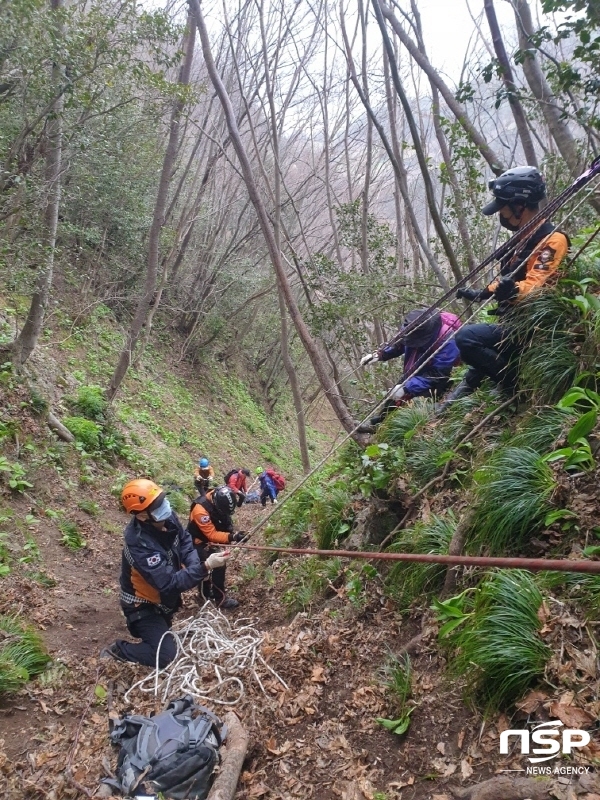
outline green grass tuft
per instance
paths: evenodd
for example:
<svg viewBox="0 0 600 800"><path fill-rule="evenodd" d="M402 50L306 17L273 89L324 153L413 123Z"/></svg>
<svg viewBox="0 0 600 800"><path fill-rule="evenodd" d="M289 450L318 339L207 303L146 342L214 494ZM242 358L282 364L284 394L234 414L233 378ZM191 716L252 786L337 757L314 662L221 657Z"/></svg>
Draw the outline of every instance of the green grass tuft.
<svg viewBox="0 0 600 800"><path fill-rule="evenodd" d="M389 572L386 579L386 588L401 610L406 609L414 601L440 589L443 582L446 569L443 565L408 562L396 562ZM450 542L456 528L456 519L450 510L446 516L434 516L427 522L418 522L414 527L402 530L388 550L389 552L435 554L447 555Z"/></svg>
<svg viewBox="0 0 600 800"><path fill-rule="evenodd" d="M40 636L32 627L24 625L11 616L0 616L0 694L15 692L28 680L42 672L50 660Z"/></svg>
<svg viewBox="0 0 600 800"><path fill-rule="evenodd" d="M451 672L466 677L467 694L488 712L507 706L519 699L537 678L542 676L552 650L539 637L541 624L537 614L542 602L542 596L531 575L525 571L514 570L491 573L481 584L475 595L471 615L462 627L456 629L449 639L454 652L450 665Z"/></svg>
<svg viewBox="0 0 600 800"><path fill-rule="evenodd" d="M550 499L556 487L552 471L535 450L528 448L504 447L495 453L488 462L475 473L474 477L477 484L476 497L471 527L468 537L469 548L502 555L519 548L543 525L544 519L550 508Z"/></svg>

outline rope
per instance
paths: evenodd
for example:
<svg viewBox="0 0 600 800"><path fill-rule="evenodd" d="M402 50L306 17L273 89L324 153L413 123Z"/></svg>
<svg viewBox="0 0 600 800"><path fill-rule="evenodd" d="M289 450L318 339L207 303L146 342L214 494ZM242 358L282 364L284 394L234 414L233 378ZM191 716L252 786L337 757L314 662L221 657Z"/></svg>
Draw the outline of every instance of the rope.
<svg viewBox="0 0 600 800"><path fill-rule="evenodd" d="M418 318L395 334L388 342L379 345L377 349L394 344L406 335L419 329L426 323L428 315L434 311L442 311L454 304L456 289L461 288L471 288L475 283L480 272L493 261L502 259L515 250L515 257L523 249L531 235L573 196L583 189L588 183L600 174L600 156L592 162L589 168L568 187L507 241L474 268L452 288L446 291L436 303L424 309ZM573 263L600 231L599 228L568 263L567 267ZM590 190L585 197L567 216L562 222L563 225L577 208L581 206L594 191ZM343 374L339 382L347 379L361 369L360 365ZM529 258L524 258L510 275L514 275L517 271ZM415 367L414 371L406 374L407 379L419 371ZM325 390L324 395L331 394ZM536 246L540 247L544 240ZM494 277L502 277L500 273Z"/></svg>
<svg viewBox="0 0 600 800"><path fill-rule="evenodd" d="M202 701L225 706L233 706L240 702L245 694L243 679L254 679L264 694L268 697L258 672L265 669L287 690L288 686L263 658L259 649L265 637L253 626L254 622L239 618L232 622L207 601L197 616L178 621L173 630L164 633L158 645L155 668L152 672L133 685L124 696L125 703L136 689L143 693L151 693L164 702L171 694L184 692ZM173 661L163 669L159 669L159 655L164 636L172 636L177 646L177 652Z"/></svg>
<svg viewBox="0 0 600 800"><path fill-rule="evenodd" d="M523 569L534 572L541 571L550 571L595 574L600 574L600 561L578 561L563 559L543 559L521 558L487 557L427 554L387 553L364 551L332 550L323 550L311 548L288 548L284 547L237 544L235 548L282 553L296 555L311 555L366 560L398 561L441 564L451 566L461 566L487 568L494 567L504 569Z"/></svg>
<svg viewBox="0 0 600 800"><path fill-rule="evenodd" d="M349 433L331 447L326 455L280 500L278 505L264 517L249 531L250 535L256 533L270 520L272 516L280 511L282 507L317 472L340 448L354 436L357 432L387 401L391 396L393 391L406 385L407 381L423 369L456 335L457 331L453 330L447 335L442 343L425 359L421 361L416 369L404 375L404 379L390 390ZM568 190L571 196L576 193L572 188L580 181L591 173L576 191L581 189L600 173L600 157L593 162L592 167L580 176ZM595 190L591 186L589 191L569 212L562 222L566 223ZM467 324L479 314L481 310L494 300L493 296L483 302L462 324ZM531 256L520 262L510 274L503 277L510 277L516 273ZM566 198L558 207L555 200L544 209L545 215L551 206L555 209L565 204ZM538 214L522 229L525 230L542 215ZM541 247L548 237L545 237L537 246ZM417 319L411 330L417 330ZM468 308L469 312L474 304L470 303ZM498 253L503 248L499 248L494 252ZM511 238L507 244L513 241L515 237ZM483 266L487 266L487 259ZM558 196L563 197L565 192ZM427 308L423 313L427 313ZM425 319L420 324L424 324ZM467 280L469 276L462 281Z"/></svg>

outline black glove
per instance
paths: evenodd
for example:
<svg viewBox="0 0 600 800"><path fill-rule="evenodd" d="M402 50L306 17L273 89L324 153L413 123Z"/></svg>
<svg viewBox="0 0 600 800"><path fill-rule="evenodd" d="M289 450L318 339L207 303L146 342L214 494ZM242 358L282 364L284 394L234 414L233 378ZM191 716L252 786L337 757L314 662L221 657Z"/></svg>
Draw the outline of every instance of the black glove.
<svg viewBox="0 0 600 800"><path fill-rule="evenodd" d="M479 302L489 298L493 295L488 288L481 289L481 290L469 288L459 288L456 293L456 299L464 299L470 302L478 301Z"/></svg>
<svg viewBox="0 0 600 800"><path fill-rule="evenodd" d="M518 292L518 288L515 282L512 278L502 278L495 289L494 296L497 301L502 302L510 300L517 296Z"/></svg>
<svg viewBox="0 0 600 800"><path fill-rule="evenodd" d="M235 533L229 535L229 539L230 543L242 543L248 541L249 536L244 530L239 532Z"/></svg>

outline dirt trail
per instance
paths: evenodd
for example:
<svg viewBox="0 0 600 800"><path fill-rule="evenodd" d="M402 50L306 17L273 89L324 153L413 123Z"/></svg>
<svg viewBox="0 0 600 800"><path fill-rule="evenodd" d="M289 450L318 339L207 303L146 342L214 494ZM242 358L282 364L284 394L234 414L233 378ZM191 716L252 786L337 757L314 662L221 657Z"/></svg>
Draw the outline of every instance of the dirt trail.
<svg viewBox="0 0 600 800"><path fill-rule="evenodd" d="M390 653L397 652L421 630L419 622L399 615L381 593L375 592L360 612L349 604L341 586L309 612L287 617L281 599L289 585L283 560L271 564L271 580L265 582L260 554L238 553L228 568L229 584L242 603L233 616L253 619L265 636L261 652L289 687L289 692L268 675L264 681L267 698L254 683L246 684L246 696L236 709L250 731L251 744L237 795L237 800L308 798L319 800L451 800L450 786L466 786L493 776L498 768L522 768L513 757L498 761L499 732L508 724L505 717L485 723L462 703L459 686L450 684L445 676L445 664L437 646L435 626L427 627L412 657L414 672L413 697L417 707L407 736L395 737L374 721L394 713L380 670ZM45 685L36 680L1 706L0 786L5 800L58 800L83 796L65 779L65 765L71 766L75 779L93 791L116 759L107 738L109 710L119 713L132 709L123 702L124 691L147 673L146 668L96 659L100 648L127 633L119 610L117 590L122 528L127 519L116 510L114 499L106 496L99 517L91 519L82 514L79 522L90 548L71 554L60 543L60 533L51 523L40 527L38 538L45 568L57 584L45 589L32 579L12 577L0 610L17 609L40 626L55 664L64 665L56 678ZM249 529L264 513L260 506L247 506L237 513L236 528ZM152 699L137 692L131 699L137 714L156 710ZM198 611L192 591L180 616L190 615ZM81 726L78 750L73 753L72 742ZM97 682L108 697L94 695Z"/></svg>

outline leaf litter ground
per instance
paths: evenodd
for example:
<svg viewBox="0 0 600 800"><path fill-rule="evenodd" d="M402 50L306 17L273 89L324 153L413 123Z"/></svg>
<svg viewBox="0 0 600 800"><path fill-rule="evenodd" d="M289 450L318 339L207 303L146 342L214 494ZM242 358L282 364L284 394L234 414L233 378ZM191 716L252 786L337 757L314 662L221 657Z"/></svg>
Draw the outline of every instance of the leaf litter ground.
<svg viewBox="0 0 600 800"><path fill-rule="evenodd" d="M497 774L498 770L523 768L523 757L499 757L499 732L527 719L560 719L568 726L588 724L600 716L596 652L588 628L560 603L543 606L544 635L555 651L548 678L558 689L533 690L521 703L514 721L503 715L485 722L462 703L461 687L446 680L444 658L436 644L436 628L428 611L402 618L380 594L374 594L366 608L356 611L338 591L309 612L286 618L280 599L286 588L284 573L275 567L276 582L268 587L260 577L245 583L241 567L259 556L239 555L229 569L231 585L238 581L241 606L233 617L252 617L263 637L262 656L290 688L286 689L268 672L261 677L266 696L255 681L245 681L245 694L236 710L251 733L251 743L236 797L240 800L301 798L353 800L450 800L458 792ZM70 767L74 780L94 793L100 778L115 768L116 754L108 743L108 719L135 708L135 713L148 713L160 707L151 696L137 693L126 704L124 694L149 672L146 668L96 659L100 647L127 633L116 599L121 537L81 517L89 549L68 555L59 544L60 532L48 523L40 533L40 544L57 586L43 588L32 579L12 576L4 582L0 612L16 611L40 625L55 663L51 671L0 705L0 785L7 800L55 800L85 796L65 776ZM392 715L395 708L380 671L391 653L397 653L417 634L423 634L413 655L413 703L416 707L409 733L399 738L380 727L374 719ZM588 784L571 796L557 788L557 800L594 800L597 787ZM597 738L578 760L588 764L600 755ZM190 592L180 618L198 611ZM113 510L108 515L115 529L125 520ZM242 514L254 520L261 509L247 508ZM101 505L114 509L114 500L107 495Z"/></svg>

